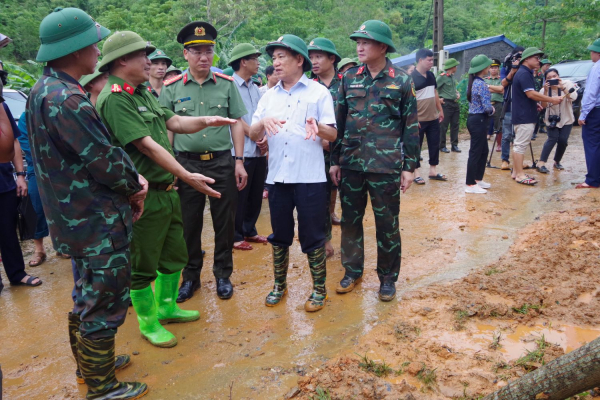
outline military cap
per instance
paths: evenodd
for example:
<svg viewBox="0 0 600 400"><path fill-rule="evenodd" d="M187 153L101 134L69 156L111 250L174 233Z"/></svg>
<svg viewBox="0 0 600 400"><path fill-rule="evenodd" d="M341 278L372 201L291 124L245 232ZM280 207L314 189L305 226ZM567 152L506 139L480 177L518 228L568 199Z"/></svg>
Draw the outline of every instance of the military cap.
<svg viewBox="0 0 600 400"><path fill-rule="evenodd" d="M60 58L91 45L99 42L110 34L110 30L106 29L96 22L85 12L77 8L61 8L59 7L43 19L40 25L39 32L41 45L38 51L36 61L41 62L47 62Z"/></svg>
<svg viewBox="0 0 600 400"><path fill-rule="evenodd" d="M177 67L173 65L172 65L167 68L166 73L173 72L177 72L182 73L183 71Z"/></svg>
<svg viewBox="0 0 600 400"><path fill-rule="evenodd" d="M262 85L262 81L261 77L257 75L253 75L251 78L254 83L258 85Z"/></svg>
<svg viewBox="0 0 600 400"><path fill-rule="evenodd" d="M492 59L492 63L491 66L498 66L498 68L501 64L501 61L498 59Z"/></svg>
<svg viewBox="0 0 600 400"><path fill-rule="evenodd" d="M156 60L163 59L167 62L167 67L170 67L172 64L172 60L165 53L165 52L159 49L157 49L147 57L151 60Z"/></svg>
<svg viewBox="0 0 600 400"><path fill-rule="evenodd" d="M335 56L335 62L338 63L340 62L342 58L337 52L335 45L331 40L324 38L316 38L309 42L308 51L322 51L331 54Z"/></svg>
<svg viewBox="0 0 600 400"><path fill-rule="evenodd" d="M600 53L600 38L599 38L595 40L591 45L586 48L591 51L598 52Z"/></svg>
<svg viewBox="0 0 600 400"><path fill-rule="evenodd" d="M350 58L343 58L338 64L338 68L341 69L347 65L350 64L358 65L358 63L352 59Z"/></svg>
<svg viewBox="0 0 600 400"><path fill-rule="evenodd" d="M312 68L312 64L309 57L308 53L308 49L306 45L303 40L296 36L291 34L286 34L279 37L277 41L271 42L266 45L265 51L272 57L273 52L276 47L281 47L295 52L303 56L304 60L303 67L304 72L310 71Z"/></svg>
<svg viewBox="0 0 600 400"><path fill-rule="evenodd" d="M388 25L381 21L377 20L370 20L363 23L359 28L360 29L356 31L349 37L354 40L361 38L373 40L388 45L387 53L397 52L392 40L392 34L391 30Z"/></svg>
<svg viewBox="0 0 600 400"><path fill-rule="evenodd" d="M530 47L526 49L525 49L522 54L521 60L524 60L528 58L536 55L540 56L540 57L544 55L544 52L541 50L535 47Z"/></svg>
<svg viewBox="0 0 600 400"><path fill-rule="evenodd" d="M543 59L540 61L541 65L550 64L551 64L553 63L549 60L547 59Z"/></svg>
<svg viewBox="0 0 600 400"><path fill-rule="evenodd" d="M471 60L470 69L468 70L468 74L474 74L480 72L492 64L492 60L485 55L484 54L480 54L476 56Z"/></svg>
<svg viewBox="0 0 600 400"><path fill-rule="evenodd" d="M234 72L235 72L232 67L228 67L226 68L221 72L224 74L229 76L233 76Z"/></svg>
<svg viewBox="0 0 600 400"><path fill-rule="evenodd" d="M444 70L447 70L456 66L460 64L461 63L454 58L449 58L445 61L444 66Z"/></svg>
<svg viewBox="0 0 600 400"><path fill-rule="evenodd" d="M95 79L105 73L100 71L99 71L97 67L95 71L93 74L85 75L80 78L79 82L82 87L84 87Z"/></svg>
<svg viewBox="0 0 600 400"><path fill-rule="evenodd" d="M202 45L214 45L218 34L216 29L212 25L207 22L199 21L195 21L188 24L181 29L177 36L177 41L185 46L183 47Z"/></svg>
<svg viewBox="0 0 600 400"><path fill-rule="evenodd" d="M248 43L242 43L237 45L233 48L231 53L230 58L228 65L230 65L234 62L245 57L255 55L260 56L261 52L257 50L254 46Z"/></svg>
<svg viewBox="0 0 600 400"><path fill-rule="evenodd" d="M136 33L129 31L121 31L115 33L108 38L104 44L102 50L102 60L98 66L99 71L106 72L110 63L118 58L139 50L145 50L147 55L151 54L156 48L148 42L144 40Z"/></svg>

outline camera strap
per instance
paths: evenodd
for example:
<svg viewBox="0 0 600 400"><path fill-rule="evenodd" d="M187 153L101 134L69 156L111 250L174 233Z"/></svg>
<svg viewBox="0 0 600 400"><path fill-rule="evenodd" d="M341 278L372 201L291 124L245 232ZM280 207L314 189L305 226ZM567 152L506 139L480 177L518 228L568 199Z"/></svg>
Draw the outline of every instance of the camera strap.
<svg viewBox="0 0 600 400"><path fill-rule="evenodd" d="M554 104L550 104L548 108L548 115L550 115L550 107L556 106ZM558 115L560 118L561 114L561 108L559 103L558 106L558 110L559 110ZM549 87L549 97L552 97L552 87ZM561 97L561 90L559 86L558 91L558 97Z"/></svg>

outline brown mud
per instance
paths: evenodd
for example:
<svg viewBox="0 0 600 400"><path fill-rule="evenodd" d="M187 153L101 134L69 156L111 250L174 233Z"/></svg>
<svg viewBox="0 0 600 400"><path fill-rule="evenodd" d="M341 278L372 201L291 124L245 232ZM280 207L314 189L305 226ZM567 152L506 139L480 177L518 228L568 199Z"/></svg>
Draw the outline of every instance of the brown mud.
<svg viewBox="0 0 600 400"><path fill-rule="evenodd" d="M312 286L305 256L295 244L290 254L289 294L278 307L266 308L263 302L272 285L271 248L258 244L252 252L234 252L234 297L226 302L217 299L212 271L212 231L207 228L203 238L206 255L201 288L182 308L201 310L200 322L166 326L180 341L173 349L158 349L141 339L132 308L117 336L117 351L132 354L133 364L117 374L120 380L140 380L150 385L149 399L246 399L309 398L321 390L329 390L331 398L418 399L475 398L600 335L600 318L597 314L600 286L597 274L600 238L597 211L600 193L571 189L586 174L579 128L574 128L563 164L567 170L541 176L538 187L526 187L510 181L509 172L488 168L485 179L494 186L485 196L468 196L463 192L468 142L460 142L464 153L441 154L438 171L449 176L449 182L427 181L425 186L413 186L402 199L403 264L398 285L398 299L388 304L377 301L376 248L373 212L368 208L365 220L365 279L353 292L342 296L335 294L335 285L343 275L339 254L340 228L334 227L335 256L328 260L328 301L325 309L312 315L302 308ZM69 261L50 256L45 265L27 270L45 281L40 288L6 287L0 298L0 361L4 375L3 387L5 399L72 399L85 397L85 386L76 384L66 329L72 283ZM268 204L265 200L257 228L260 234L270 234ZM545 135L533 144L539 156ZM500 165L500 154L495 152L492 165ZM528 350L536 354L516 363ZM205 228L212 227L207 210ZM382 367L384 360L392 372Z"/></svg>

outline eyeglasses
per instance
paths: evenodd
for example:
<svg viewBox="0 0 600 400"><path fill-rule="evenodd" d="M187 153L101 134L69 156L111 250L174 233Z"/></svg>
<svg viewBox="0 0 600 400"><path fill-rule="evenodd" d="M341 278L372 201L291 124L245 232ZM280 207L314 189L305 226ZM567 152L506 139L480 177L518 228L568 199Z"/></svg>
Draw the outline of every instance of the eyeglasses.
<svg viewBox="0 0 600 400"><path fill-rule="evenodd" d="M214 49L210 48L212 49L204 51L199 51L192 49L187 49L188 53L189 53L194 56L198 57L199 56L205 56L209 57L213 55L214 53Z"/></svg>

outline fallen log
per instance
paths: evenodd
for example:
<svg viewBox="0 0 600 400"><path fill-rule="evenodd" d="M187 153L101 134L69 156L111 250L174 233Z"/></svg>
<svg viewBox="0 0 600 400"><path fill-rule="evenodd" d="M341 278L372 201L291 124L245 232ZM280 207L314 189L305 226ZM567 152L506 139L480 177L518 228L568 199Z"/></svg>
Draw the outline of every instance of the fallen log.
<svg viewBox="0 0 600 400"><path fill-rule="evenodd" d="M551 362L540 368L507 385L499 390L485 397L484 400L532 400L536 399L553 400L562 400L594 388L600 386L600 337L572 352L559 357Z"/></svg>

